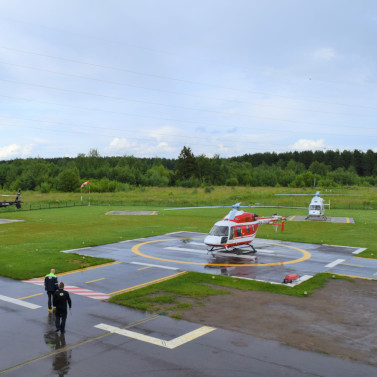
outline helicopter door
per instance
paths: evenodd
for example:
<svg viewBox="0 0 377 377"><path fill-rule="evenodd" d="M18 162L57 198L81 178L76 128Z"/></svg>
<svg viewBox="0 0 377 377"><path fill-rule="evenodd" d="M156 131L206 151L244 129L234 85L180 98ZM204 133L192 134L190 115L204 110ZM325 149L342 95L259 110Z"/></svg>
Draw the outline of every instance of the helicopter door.
<svg viewBox="0 0 377 377"><path fill-rule="evenodd" d="M234 237L234 228L232 227L230 227L230 231L229 240L232 240Z"/></svg>

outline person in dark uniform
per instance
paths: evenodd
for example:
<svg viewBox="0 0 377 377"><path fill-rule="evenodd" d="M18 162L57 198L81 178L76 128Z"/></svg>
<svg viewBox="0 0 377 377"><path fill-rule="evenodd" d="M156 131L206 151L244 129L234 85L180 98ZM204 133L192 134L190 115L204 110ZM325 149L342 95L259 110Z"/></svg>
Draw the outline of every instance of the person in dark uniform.
<svg viewBox="0 0 377 377"><path fill-rule="evenodd" d="M56 320L55 318L56 332L61 331L61 333L65 333L65 326L67 315L67 305L69 306L69 310L71 310L72 305L70 296L68 292L64 290L64 283L60 281L59 285L59 289L54 293L53 298L53 304L56 308L55 314Z"/></svg>
<svg viewBox="0 0 377 377"><path fill-rule="evenodd" d="M45 276L44 284L48 297L48 311L52 313L52 307L51 303L52 297L54 293L58 288L58 280L54 269L51 269L50 273Z"/></svg>

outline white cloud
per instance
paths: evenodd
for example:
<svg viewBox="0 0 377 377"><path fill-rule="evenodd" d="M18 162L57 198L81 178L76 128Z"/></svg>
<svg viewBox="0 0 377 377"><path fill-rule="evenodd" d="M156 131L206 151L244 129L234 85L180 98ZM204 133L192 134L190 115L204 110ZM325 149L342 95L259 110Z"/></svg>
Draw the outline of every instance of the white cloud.
<svg viewBox="0 0 377 377"><path fill-rule="evenodd" d="M5 159L10 158L15 156L20 152L21 148L19 145L15 144L11 144L11 145L0 147L0 158Z"/></svg>
<svg viewBox="0 0 377 377"><path fill-rule="evenodd" d="M290 146L290 149L299 151L310 150L316 150L325 149L324 139L313 140L307 139L301 139L297 141L297 142Z"/></svg>
<svg viewBox="0 0 377 377"><path fill-rule="evenodd" d="M105 152L111 155L132 155L136 157L150 157L161 156L162 153L176 152L176 148L170 146L167 142L149 143L145 143L131 142L126 139L128 138L121 138L115 137L111 142L105 149Z"/></svg>
<svg viewBox="0 0 377 377"><path fill-rule="evenodd" d="M173 127L169 126L164 126L157 129L155 129L151 131L147 131L148 136L154 138L159 141L161 141L161 139L168 137L176 137L180 132L179 130Z"/></svg>
<svg viewBox="0 0 377 377"><path fill-rule="evenodd" d="M105 149L106 152L112 154L128 154L129 150L132 150L137 147L137 143L135 142L131 142L126 138L121 138L115 137Z"/></svg>

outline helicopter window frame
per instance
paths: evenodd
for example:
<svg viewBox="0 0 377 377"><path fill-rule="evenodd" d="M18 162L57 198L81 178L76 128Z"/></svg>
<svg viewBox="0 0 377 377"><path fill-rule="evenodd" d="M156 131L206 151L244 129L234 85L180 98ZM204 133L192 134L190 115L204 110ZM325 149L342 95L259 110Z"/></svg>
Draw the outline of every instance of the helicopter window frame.
<svg viewBox="0 0 377 377"><path fill-rule="evenodd" d="M249 225L246 226L247 234L250 234L250 229Z"/></svg>
<svg viewBox="0 0 377 377"><path fill-rule="evenodd" d="M237 226L236 229L236 231L237 237L241 237L242 235L242 230L241 226Z"/></svg>
<svg viewBox="0 0 377 377"><path fill-rule="evenodd" d="M234 227L230 227L229 241L230 239L231 241L234 237Z"/></svg>

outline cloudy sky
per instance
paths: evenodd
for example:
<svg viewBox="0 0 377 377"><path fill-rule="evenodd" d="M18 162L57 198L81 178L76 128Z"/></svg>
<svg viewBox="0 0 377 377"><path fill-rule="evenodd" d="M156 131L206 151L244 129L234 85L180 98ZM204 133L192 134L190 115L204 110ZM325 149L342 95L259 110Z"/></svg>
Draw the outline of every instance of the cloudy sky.
<svg viewBox="0 0 377 377"><path fill-rule="evenodd" d="M57 1L35 0L1 0L0 9L0 160L19 158L76 156L93 148L103 156L126 155L177 158L183 146L189 146L195 154L230 156L261 152L282 152L296 150L377 150L377 1L299 0L73 0Z"/></svg>

